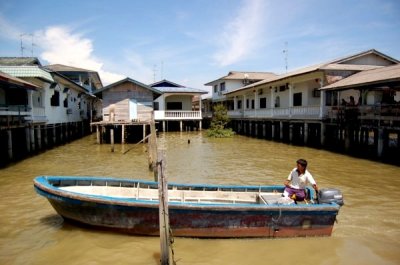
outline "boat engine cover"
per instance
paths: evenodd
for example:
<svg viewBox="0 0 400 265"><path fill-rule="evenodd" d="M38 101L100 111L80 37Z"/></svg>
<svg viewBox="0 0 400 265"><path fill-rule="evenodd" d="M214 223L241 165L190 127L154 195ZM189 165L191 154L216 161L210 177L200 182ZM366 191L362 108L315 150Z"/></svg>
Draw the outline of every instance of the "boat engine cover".
<svg viewBox="0 0 400 265"><path fill-rule="evenodd" d="M320 204L327 203L335 203L341 206L345 205L344 204L343 196L342 192L338 189L332 188L328 188L324 189L320 189L318 193L318 200Z"/></svg>

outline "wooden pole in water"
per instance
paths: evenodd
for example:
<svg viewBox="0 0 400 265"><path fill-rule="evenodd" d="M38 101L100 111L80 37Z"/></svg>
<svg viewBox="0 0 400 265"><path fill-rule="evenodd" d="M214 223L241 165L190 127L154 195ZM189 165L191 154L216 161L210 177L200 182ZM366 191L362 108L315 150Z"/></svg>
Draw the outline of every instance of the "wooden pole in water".
<svg viewBox="0 0 400 265"><path fill-rule="evenodd" d="M158 155L159 160L157 162L158 179L159 179L158 185L159 191L159 218L160 240L160 248L161 252L160 259L160 265L170 265L170 250L169 245L170 241L169 236L169 223L168 200L168 195L167 178L165 174L165 167L164 154L160 152Z"/></svg>
<svg viewBox="0 0 400 265"><path fill-rule="evenodd" d="M114 130L112 127L110 130L110 138L111 148L111 152L114 152Z"/></svg>

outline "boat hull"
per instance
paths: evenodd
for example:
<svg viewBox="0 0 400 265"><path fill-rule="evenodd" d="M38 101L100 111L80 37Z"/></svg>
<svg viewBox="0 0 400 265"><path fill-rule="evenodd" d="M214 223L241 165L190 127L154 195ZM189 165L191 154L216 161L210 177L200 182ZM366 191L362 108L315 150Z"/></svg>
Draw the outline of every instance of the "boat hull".
<svg viewBox="0 0 400 265"><path fill-rule="evenodd" d="M239 204L235 205L180 203L175 202L169 204L170 226L174 236L215 238L250 237L288 237L311 236L330 236L340 207L336 204L320 205L270 205L253 205ZM121 231L130 234L155 236L159 235L159 217L158 202L147 202L132 200L107 199L100 197L85 197L80 194L68 193L40 182L35 182L35 188L37 192L47 198L57 213L66 219L92 226Z"/></svg>

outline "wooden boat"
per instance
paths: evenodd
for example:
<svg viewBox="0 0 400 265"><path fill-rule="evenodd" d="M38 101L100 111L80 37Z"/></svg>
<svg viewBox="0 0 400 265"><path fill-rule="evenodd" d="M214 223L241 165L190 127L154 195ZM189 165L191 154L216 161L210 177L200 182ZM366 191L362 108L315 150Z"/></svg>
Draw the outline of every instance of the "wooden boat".
<svg viewBox="0 0 400 265"><path fill-rule="evenodd" d="M284 186L237 186L215 185L192 185L168 183L168 189L170 226L175 236L216 238L239 237L285 237L308 236L327 236L331 235L334 223L343 201L341 193L337 189L321 190L319 196L319 202L311 200L309 202L295 203L291 199L282 197ZM58 214L65 219L79 222L88 225L118 230L139 235L159 235L158 192L158 183L149 181L93 177L75 177L41 176L34 179L34 185L36 192L47 198ZM315 197L312 189L308 189L311 198Z"/></svg>

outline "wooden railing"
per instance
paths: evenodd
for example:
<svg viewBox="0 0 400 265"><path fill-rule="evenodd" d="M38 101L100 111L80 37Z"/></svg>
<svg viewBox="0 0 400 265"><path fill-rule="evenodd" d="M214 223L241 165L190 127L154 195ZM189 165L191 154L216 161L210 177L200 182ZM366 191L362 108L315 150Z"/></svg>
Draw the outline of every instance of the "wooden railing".
<svg viewBox="0 0 400 265"><path fill-rule="evenodd" d="M155 120L198 120L202 119L202 116L200 111L154 111L154 116Z"/></svg>

